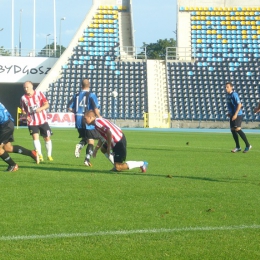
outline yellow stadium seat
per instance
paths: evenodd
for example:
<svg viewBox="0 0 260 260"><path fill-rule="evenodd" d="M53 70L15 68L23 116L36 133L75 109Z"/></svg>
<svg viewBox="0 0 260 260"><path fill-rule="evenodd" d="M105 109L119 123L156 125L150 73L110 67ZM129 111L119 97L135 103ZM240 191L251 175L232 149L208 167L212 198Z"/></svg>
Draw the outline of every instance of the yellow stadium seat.
<svg viewBox="0 0 260 260"><path fill-rule="evenodd" d="M106 19L102 20L104 21L104 24L108 24L108 20Z"/></svg>
<svg viewBox="0 0 260 260"><path fill-rule="evenodd" d="M118 15L118 11L117 10L113 10L112 13L114 15Z"/></svg>
<svg viewBox="0 0 260 260"><path fill-rule="evenodd" d="M114 33L114 29L109 29L109 33Z"/></svg>
<svg viewBox="0 0 260 260"><path fill-rule="evenodd" d="M218 32L216 30L212 30L212 34L216 34Z"/></svg>
<svg viewBox="0 0 260 260"><path fill-rule="evenodd" d="M95 28L99 28L99 24L94 24L93 27Z"/></svg>
<svg viewBox="0 0 260 260"><path fill-rule="evenodd" d="M247 39L247 35L242 35L242 39Z"/></svg>
<svg viewBox="0 0 260 260"><path fill-rule="evenodd" d="M197 29L200 30L202 29L202 26L201 25L197 25Z"/></svg>
<svg viewBox="0 0 260 260"><path fill-rule="evenodd" d="M250 16L254 16L255 13L254 12L250 12Z"/></svg>
<svg viewBox="0 0 260 260"><path fill-rule="evenodd" d="M232 9L233 11L237 11L237 7L233 7Z"/></svg>
<svg viewBox="0 0 260 260"><path fill-rule="evenodd" d="M250 11L253 9L251 7L247 7L247 10Z"/></svg>
<svg viewBox="0 0 260 260"><path fill-rule="evenodd" d="M250 14L250 12L246 11L245 14L247 16L251 15Z"/></svg>
<svg viewBox="0 0 260 260"><path fill-rule="evenodd" d="M200 20L204 21L205 19L206 21L206 16L200 16Z"/></svg>
<svg viewBox="0 0 260 260"><path fill-rule="evenodd" d="M190 7L190 9L189 7L190 11L194 11L195 10L194 7Z"/></svg>
<svg viewBox="0 0 260 260"><path fill-rule="evenodd" d="M235 25L231 26L232 31L233 30L236 30L237 28L237 26L233 26Z"/></svg>
<svg viewBox="0 0 260 260"><path fill-rule="evenodd" d="M201 13L202 12L198 11L196 13L197 16L201 15Z"/></svg>
<svg viewBox="0 0 260 260"><path fill-rule="evenodd" d="M243 6L242 11L247 11L247 9L248 8L244 7Z"/></svg>
<svg viewBox="0 0 260 260"><path fill-rule="evenodd" d="M94 24L90 24L89 27L90 28L94 28Z"/></svg>
<svg viewBox="0 0 260 260"><path fill-rule="evenodd" d="M252 7L251 9L252 11L256 11L257 8L256 7Z"/></svg>
<svg viewBox="0 0 260 260"><path fill-rule="evenodd" d="M115 22L112 20L108 20L109 25L110 24L113 24Z"/></svg>
<svg viewBox="0 0 260 260"><path fill-rule="evenodd" d="M83 42L84 41L84 37L80 37L79 40L79 42Z"/></svg>
<svg viewBox="0 0 260 260"><path fill-rule="evenodd" d="M213 11L214 12L211 12L212 17L213 16L217 13Z"/></svg>
<svg viewBox="0 0 260 260"><path fill-rule="evenodd" d="M103 6L99 6L98 9L102 9L101 10L105 8Z"/></svg>
<svg viewBox="0 0 260 260"><path fill-rule="evenodd" d="M226 21L227 21L231 20L231 17L229 16L227 16L225 17Z"/></svg>
<svg viewBox="0 0 260 260"><path fill-rule="evenodd" d="M220 14L219 10L218 12L217 10L216 15L219 16Z"/></svg>
<svg viewBox="0 0 260 260"><path fill-rule="evenodd" d="M224 7L223 9L224 11L228 11L228 7Z"/></svg>
<svg viewBox="0 0 260 260"><path fill-rule="evenodd" d="M246 23L245 21L246 25L250 25L250 21L246 21Z"/></svg>
<svg viewBox="0 0 260 260"><path fill-rule="evenodd" d="M225 23L226 25L230 25L232 23L230 21L226 21Z"/></svg>
<svg viewBox="0 0 260 260"><path fill-rule="evenodd" d="M220 13L221 16L224 16L226 12L222 11Z"/></svg>
<svg viewBox="0 0 260 260"><path fill-rule="evenodd" d="M94 37L94 33L89 33L88 37L89 36L90 37Z"/></svg>
<svg viewBox="0 0 260 260"><path fill-rule="evenodd" d="M206 21L206 24L209 25L211 24L211 21Z"/></svg>
<svg viewBox="0 0 260 260"><path fill-rule="evenodd" d="M228 30L231 30L232 28L231 24L230 26L229 24L227 27Z"/></svg>
<svg viewBox="0 0 260 260"><path fill-rule="evenodd" d="M95 16L94 14L94 19L98 19L99 18L97 14Z"/></svg>
<svg viewBox="0 0 260 260"><path fill-rule="evenodd" d="M189 11L189 7L185 7L184 9L185 11Z"/></svg>
<svg viewBox="0 0 260 260"><path fill-rule="evenodd" d="M195 7L194 10L197 11L200 9L197 7Z"/></svg>
<svg viewBox="0 0 260 260"><path fill-rule="evenodd" d="M207 17L208 16L212 13L208 11L206 13Z"/></svg>
<svg viewBox="0 0 260 260"><path fill-rule="evenodd" d="M203 9L203 7L199 7L199 10L202 11Z"/></svg>
<svg viewBox="0 0 260 260"><path fill-rule="evenodd" d="M111 14L112 16L113 12L112 10L108 10L107 12L110 16Z"/></svg>
<svg viewBox="0 0 260 260"><path fill-rule="evenodd" d="M110 10L113 10L113 6L109 5L111 6L108 6L109 11Z"/></svg>
<svg viewBox="0 0 260 260"><path fill-rule="evenodd" d="M197 39L197 43L202 43L202 39Z"/></svg>
<svg viewBox="0 0 260 260"><path fill-rule="evenodd" d="M248 33L247 32L246 30L242 30L242 34L244 35Z"/></svg>
<svg viewBox="0 0 260 260"><path fill-rule="evenodd" d="M93 23L99 23L97 21L99 20L95 19L94 18Z"/></svg>
<svg viewBox="0 0 260 260"><path fill-rule="evenodd" d="M240 21L241 19L241 17L237 16L235 16L236 21Z"/></svg>
<svg viewBox="0 0 260 260"><path fill-rule="evenodd" d="M119 5L118 8L118 10L123 10L123 9L122 5Z"/></svg>
<svg viewBox="0 0 260 260"><path fill-rule="evenodd" d="M192 27L192 30L196 30L197 28L197 26L196 25L192 25L191 29Z"/></svg>
<svg viewBox="0 0 260 260"><path fill-rule="evenodd" d="M104 33L108 33L109 32L107 28L105 30L104 28Z"/></svg>
<svg viewBox="0 0 260 260"><path fill-rule="evenodd" d="M114 15L113 18L116 20L118 20L118 15Z"/></svg>
<svg viewBox="0 0 260 260"><path fill-rule="evenodd" d="M205 31L208 33L206 34L212 34L212 31L210 30Z"/></svg>
<svg viewBox="0 0 260 260"><path fill-rule="evenodd" d="M256 7L256 11L260 11L260 7Z"/></svg>
<svg viewBox="0 0 260 260"><path fill-rule="evenodd" d="M254 30L258 29L257 28L257 26L253 25L252 28Z"/></svg>
<svg viewBox="0 0 260 260"><path fill-rule="evenodd" d="M224 44L228 43L227 39L223 39L222 42Z"/></svg>
<svg viewBox="0 0 260 260"><path fill-rule="evenodd" d="M202 16L205 16L206 14L205 10L204 12L203 10L201 13Z"/></svg>
<svg viewBox="0 0 260 260"><path fill-rule="evenodd" d="M257 31L258 29L260 33L260 26L256 26L257 27ZM259 34L259 33L258 32L258 34Z"/></svg>
<svg viewBox="0 0 260 260"><path fill-rule="evenodd" d="M257 39L257 35L252 35L252 39Z"/></svg>
<svg viewBox="0 0 260 260"><path fill-rule="evenodd" d="M196 17L195 16L191 16L191 20L196 20Z"/></svg>
<svg viewBox="0 0 260 260"><path fill-rule="evenodd" d="M99 19L99 24L103 24L104 22L104 20L103 19Z"/></svg>
<svg viewBox="0 0 260 260"><path fill-rule="evenodd" d="M257 34L260 35L260 30L257 30Z"/></svg>
<svg viewBox="0 0 260 260"><path fill-rule="evenodd" d="M254 21L250 21L251 26L252 25L255 25L257 23Z"/></svg>
<svg viewBox="0 0 260 260"><path fill-rule="evenodd" d="M225 21L221 21L221 25L225 25L227 23Z"/></svg>

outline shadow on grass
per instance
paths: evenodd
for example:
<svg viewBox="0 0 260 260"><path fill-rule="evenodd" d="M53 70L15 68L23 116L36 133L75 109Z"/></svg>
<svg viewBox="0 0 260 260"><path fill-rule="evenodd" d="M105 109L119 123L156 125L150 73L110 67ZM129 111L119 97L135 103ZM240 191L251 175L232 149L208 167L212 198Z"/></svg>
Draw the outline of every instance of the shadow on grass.
<svg viewBox="0 0 260 260"><path fill-rule="evenodd" d="M78 166L80 167L76 168L72 167L72 168L53 167L34 166L30 167L21 165L19 168L20 170L25 169L35 169L35 173L37 174L38 170L44 171L59 172L79 173L94 174L102 174L119 175L132 176L153 177L168 178L170 181L170 179L179 178L197 180L201 181L220 182L227 182L225 181L211 178L205 177L183 176L175 175L163 175L146 173L136 172L132 170L129 171L115 172L108 170L104 170L94 169L90 167Z"/></svg>

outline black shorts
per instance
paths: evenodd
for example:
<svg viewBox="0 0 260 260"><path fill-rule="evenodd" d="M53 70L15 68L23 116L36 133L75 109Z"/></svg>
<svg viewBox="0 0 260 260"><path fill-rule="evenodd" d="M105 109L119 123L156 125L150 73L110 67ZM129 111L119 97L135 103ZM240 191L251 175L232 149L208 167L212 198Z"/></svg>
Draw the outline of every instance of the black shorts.
<svg viewBox="0 0 260 260"><path fill-rule="evenodd" d="M82 138L84 140L92 139L96 140L100 139L100 135L98 131L96 129L90 130L82 128L78 128L77 131L78 129L79 137L77 138Z"/></svg>
<svg viewBox="0 0 260 260"><path fill-rule="evenodd" d="M232 120L232 115L230 118L230 128L240 128L242 124L243 115L242 117L242 115L238 115L236 119L233 121Z"/></svg>
<svg viewBox="0 0 260 260"><path fill-rule="evenodd" d="M114 162L121 163L122 163L126 160L127 150L127 142L125 136L123 135L122 139L118 142L116 144L113 148L114 158ZM103 145L103 146L106 150L107 146L106 141Z"/></svg>
<svg viewBox="0 0 260 260"><path fill-rule="evenodd" d="M1 125L0 126L0 144L7 144L9 142L14 142L13 134L14 130L14 124L12 120L8 120L8 121Z"/></svg>
<svg viewBox="0 0 260 260"><path fill-rule="evenodd" d="M41 133L39 134L44 138L49 137L53 134L50 128L48 123L47 122L41 125L32 126L28 126L28 128L31 136L32 135L37 133Z"/></svg>

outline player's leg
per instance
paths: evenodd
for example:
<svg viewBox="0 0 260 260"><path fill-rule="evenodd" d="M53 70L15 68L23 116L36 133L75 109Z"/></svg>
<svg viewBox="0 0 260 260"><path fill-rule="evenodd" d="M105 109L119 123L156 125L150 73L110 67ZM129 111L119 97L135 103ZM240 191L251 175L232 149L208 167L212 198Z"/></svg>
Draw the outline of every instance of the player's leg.
<svg viewBox="0 0 260 260"><path fill-rule="evenodd" d="M87 144L86 135L85 130L86 132L85 128L78 128L77 131L78 129L79 137L77 138L81 138L81 141L77 144L75 148L75 152L74 153L76 158L79 158L80 156L81 149Z"/></svg>
<svg viewBox="0 0 260 260"><path fill-rule="evenodd" d="M43 138L45 142L45 145L47 153L47 158L49 161L53 161L52 154L52 144L51 135L53 134L50 128L48 123L46 123L44 124L39 126L40 128L40 133Z"/></svg>
<svg viewBox="0 0 260 260"><path fill-rule="evenodd" d="M14 171L18 170L18 166L12 159L9 155L8 152L5 151L4 146L9 143L13 141L13 129L9 127L9 123L7 123L6 127L1 127L0 130L0 156L3 161L9 165L6 171Z"/></svg>
<svg viewBox="0 0 260 260"><path fill-rule="evenodd" d="M243 152L245 153L249 151L252 147L249 143L245 134L242 130L241 126L242 124L242 115L240 116L238 116L236 120L234 121L236 121L236 125L238 126L236 129L236 131L244 142L246 146Z"/></svg>
<svg viewBox="0 0 260 260"><path fill-rule="evenodd" d="M241 151L239 140L238 134L236 130L237 126L235 121L236 120L232 121L232 117L230 117L230 128L233 138L235 142L236 146L235 148L230 151L234 153Z"/></svg>

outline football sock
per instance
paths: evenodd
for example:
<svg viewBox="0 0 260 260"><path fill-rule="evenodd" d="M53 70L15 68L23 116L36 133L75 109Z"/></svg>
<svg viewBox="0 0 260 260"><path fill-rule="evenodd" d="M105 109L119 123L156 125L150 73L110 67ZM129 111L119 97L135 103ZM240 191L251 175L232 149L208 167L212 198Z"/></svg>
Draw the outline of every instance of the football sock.
<svg viewBox="0 0 260 260"><path fill-rule="evenodd" d="M13 153L17 153L22 154L27 156L31 156L31 150L29 150L23 147L18 145L14 145L13 148Z"/></svg>
<svg viewBox="0 0 260 260"><path fill-rule="evenodd" d="M231 131L236 144L236 148L240 148L239 140L237 132L234 130Z"/></svg>
<svg viewBox="0 0 260 260"><path fill-rule="evenodd" d="M35 149L38 153L40 155L42 155L41 146L40 140L33 140L34 145Z"/></svg>
<svg viewBox="0 0 260 260"><path fill-rule="evenodd" d="M81 149L82 148L87 144L86 140L83 140L83 139L78 143L81 145Z"/></svg>
<svg viewBox="0 0 260 260"><path fill-rule="evenodd" d="M86 160L88 160L89 161L93 153L94 144L93 146L93 144L89 144L87 145L86 154Z"/></svg>
<svg viewBox="0 0 260 260"><path fill-rule="evenodd" d="M106 153L104 154L109 161L114 165L114 158L113 154L110 153L109 155Z"/></svg>
<svg viewBox="0 0 260 260"><path fill-rule="evenodd" d="M15 166L16 164L9 155L6 151L0 156L1 157L3 161L4 161L8 164L12 166Z"/></svg>
<svg viewBox="0 0 260 260"><path fill-rule="evenodd" d="M142 161L127 161L126 164L127 164L129 169L131 169L143 166L144 162Z"/></svg>
<svg viewBox="0 0 260 260"><path fill-rule="evenodd" d="M50 140L48 141L46 141L45 144L47 152L47 155L48 157L52 155L52 141Z"/></svg>
<svg viewBox="0 0 260 260"><path fill-rule="evenodd" d="M246 137L245 133L241 130L240 130L237 132L245 143L247 148L248 147L250 146L250 145Z"/></svg>

